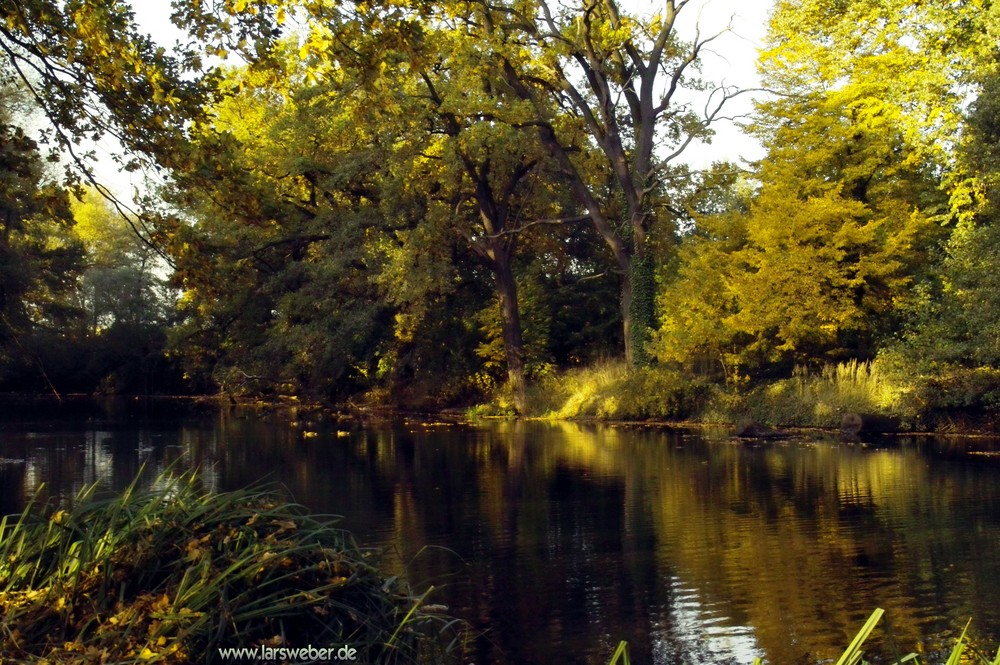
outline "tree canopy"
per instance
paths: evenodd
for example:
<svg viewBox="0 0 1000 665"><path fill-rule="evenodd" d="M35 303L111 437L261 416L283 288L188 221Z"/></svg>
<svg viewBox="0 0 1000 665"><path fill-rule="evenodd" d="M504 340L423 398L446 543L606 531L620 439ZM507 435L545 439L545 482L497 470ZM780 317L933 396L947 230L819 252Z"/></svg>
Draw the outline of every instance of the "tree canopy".
<svg viewBox="0 0 1000 665"><path fill-rule="evenodd" d="M574 363L620 352L630 364L709 376L728 389L835 361L908 358L916 381L933 367L992 369L989 311L996 190L996 8L984 0L937 5L897 0L860 4L826 0L775 3L759 65L765 89L745 130L763 144L767 156L752 164L721 164L699 173L683 162L689 147L708 139L739 89L703 80L699 65L709 49L723 48L722 35L681 27L694 8L688 0L668 1L647 17L609 0L506 2L338 3L310 0L175 1L173 20L186 36L174 46L158 44L139 30L125 2L27 0L0 2L0 44L7 73L49 123L37 141L25 132L25 113L2 118L5 186L3 306L6 364L14 363L11 344L45 328L95 343L110 330L155 330L148 349L168 347L196 386L239 394L282 394L449 403L505 385L513 411L530 412L530 384ZM123 170L153 165L166 182L131 211L121 202L100 203L86 143L104 136L121 142ZM62 187L45 167L40 147L68 151L72 175ZM95 186L72 206L67 193L82 180Z"/></svg>

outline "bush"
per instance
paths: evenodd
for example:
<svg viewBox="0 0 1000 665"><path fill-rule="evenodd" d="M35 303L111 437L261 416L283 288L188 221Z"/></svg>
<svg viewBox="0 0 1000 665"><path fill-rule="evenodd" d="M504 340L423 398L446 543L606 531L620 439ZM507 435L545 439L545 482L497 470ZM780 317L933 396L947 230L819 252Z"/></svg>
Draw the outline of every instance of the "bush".
<svg viewBox="0 0 1000 665"><path fill-rule="evenodd" d="M428 632L428 627L450 625L443 618L420 611L421 600L394 578L385 579L373 564L373 551L358 549L350 535L264 489L212 494L199 490L192 474L159 478L158 489L139 493L134 486L115 499L96 500L93 487L81 494L72 508L58 509L50 504L32 504L20 515L0 520L0 653L24 663L95 663L118 662L202 663L218 661L218 648L265 646L353 647L365 663L419 662L439 648L441 633Z"/></svg>

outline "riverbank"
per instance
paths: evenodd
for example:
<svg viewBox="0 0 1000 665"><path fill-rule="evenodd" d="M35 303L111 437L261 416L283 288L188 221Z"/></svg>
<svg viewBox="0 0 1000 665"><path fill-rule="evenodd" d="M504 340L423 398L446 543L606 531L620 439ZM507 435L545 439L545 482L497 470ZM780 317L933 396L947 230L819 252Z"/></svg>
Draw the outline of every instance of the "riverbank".
<svg viewBox="0 0 1000 665"><path fill-rule="evenodd" d="M622 362L609 361L548 376L529 386L527 417L554 420L593 420L611 422L659 422L728 427L749 435L772 428L819 428L856 434L862 432L995 433L1000 425L997 411L970 395L963 403L950 393L933 400L927 391L874 363L850 362L826 366L815 372L798 370L790 377L754 382L736 380L719 382L661 367L650 367L631 370ZM483 403L467 410L471 417L515 415L511 398L500 390Z"/></svg>
<svg viewBox="0 0 1000 665"><path fill-rule="evenodd" d="M773 429L808 428L843 431L849 435L877 432L972 434L995 434L1000 428L1000 410L992 405L992 383L984 380L959 390L952 380L938 386L926 379L917 380L873 362L852 361L825 366L814 371L797 369L790 377L753 381L732 376L720 381L659 366L631 369L620 361L605 361L584 367L543 374L528 385L527 408L518 414L509 393L501 387L483 396L475 405L387 403L385 394L370 395L337 405L325 404L292 396L248 397L237 398L227 395L178 397L109 397L71 394L58 399L50 395L0 395L0 418L12 415L22 419L33 411L47 418L53 408L66 413L98 407L102 412L163 415L187 410L249 408L259 412L280 412L305 431L322 420L389 420L400 417L456 419L494 417L514 417L559 421L637 422L675 426L724 426L750 438Z"/></svg>

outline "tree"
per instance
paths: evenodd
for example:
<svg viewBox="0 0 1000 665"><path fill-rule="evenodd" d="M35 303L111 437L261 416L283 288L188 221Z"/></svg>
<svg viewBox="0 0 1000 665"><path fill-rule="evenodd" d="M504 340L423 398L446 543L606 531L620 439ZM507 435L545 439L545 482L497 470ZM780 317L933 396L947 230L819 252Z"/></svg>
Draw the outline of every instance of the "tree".
<svg viewBox="0 0 1000 665"><path fill-rule="evenodd" d="M86 331L73 343L79 359L64 378L78 390L139 394L183 389L174 371L175 367L165 356L166 331L174 321L174 294L166 282L167 266L155 251L139 237L112 204L94 189L85 188L71 204L74 221L73 235L85 249L84 265L74 298L85 315Z"/></svg>
<svg viewBox="0 0 1000 665"><path fill-rule="evenodd" d="M170 169L184 166L185 133L192 121L202 117L203 109L214 97L216 76L213 72L203 73L203 52L190 43L171 52L137 31L131 6L125 1L72 0L63 3L46 0L3 0L0 4L0 51L11 74L20 82L49 122L45 140L65 151L77 173L70 178L82 177L107 195L111 194L94 181L88 153L81 150L86 141L107 137L119 141L126 152L118 157L124 169L137 169L144 159Z"/></svg>
<svg viewBox="0 0 1000 665"><path fill-rule="evenodd" d="M164 277L167 267L152 248L138 237L128 223L103 196L93 189L85 189L83 197L71 205L75 222L74 233L87 250L87 268L82 276L83 306L87 311L91 333L98 333L115 325L125 325L133 328L162 326L170 316L172 305Z"/></svg>
<svg viewBox="0 0 1000 665"><path fill-rule="evenodd" d="M71 330L82 312L71 302L83 263L83 250L72 234L73 223L66 191L46 179L46 165L35 144L2 108L0 112L0 364L8 381L11 374L39 370L49 387L55 390L34 342L37 334Z"/></svg>
<svg viewBox="0 0 1000 665"><path fill-rule="evenodd" d="M435 192L432 197L449 202L447 224L490 271L499 307L500 332L509 386L517 412L525 411L525 352L517 281L513 272L518 248L551 227L585 221L585 217L564 215L565 198L557 190L554 166L534 133L518 127L510 114L517 100L497 82L501 77L496 62L484 54L460 29L427 27L424 38L425 60L414 66L416 95L423 101L415 116L417 125L410 127L412 158L423 166L424 176L417 179L417 186Z"/></svg>
<svg viewBox="0 0 1000 665"><path fill-rule="evenodd" d="M755 193L753 183L737 165L724 163L715 165L700 177L686 204L692 217L690 230L681 237L674 267L665 276L657 296L660 313L660 325L651 339L650 352L660 364L681 365L688 372L711 376L720 374L728 382L738 381L743 367L754 362L744 353L749 340L729 324L731 317L740 309L732 282L739 269L736 257L748 244L747 215Z"/></svg>
<svg viewBox="0 0 1000 665"><path fill-rule="evenodd" d="M895 127L900 140L908 147L910 164L933 164L949 197L951 209L942 213L969 216L976 184L957 158L955 150L962 142L963 106L977 94L982 72L991 68L1000 21L1000 10L993 2L970 0L949 4L916 2L912 0L881 0L865 3L847 3L836 0L808 0L804 2L778 1L772 13L767 48L761 53L760 68L765 86L782 94L763 105L764 113L775 124L788 123L790 118L808 117L810 101L819 92L863 123L872 122Z"/></svg>
<svg viewBox="0 0 1000 665"><path fill-rule="evenodd" d="M500 61L505 82L523 103L524 124L537 127L540 138L558 164L576 198L611 251L621 274L621 302L626 358L630 364L645 362L645 339L654 322L654 259L650 239L656 224L672 225L665 195L670 166L695 139L707 139L711 122L719 118L724 102L737 92L730 88L716 88L701 116L683 96L709 88L695 77L701 53L718 35L704 36L697 32L691 42L684 42L677 33L677 19L688 2L666 1L663 12L645 21L623 13L615 0L584 0L578 6L555 8L543 0L531 6L497 6L475 2L470 15L464 3L454 12L466 12L476 40ZM601 154L600 167L608 178L593 180L577 158L582 130Z"/></svg>
<svg viewBox="0 0 1000 665"><path fill-rule="evenodd" d="M884 351L884 358L911 386L916 406L927 413L947 409L951 414L994 412L1000 407L1000 286L997 257L1000 253L1000 188L1000 175L995 160L1000 144L1000 86L994 66L982 70L980 92L967 113L963 142L958 154L960 164L977 184L974 213L962 219L949 238L936 272L937 279L920 290L920 298L911 309L907 328L899 340Z"/></svg>
<svg viewBox="0 0 1000 665"><path fill-rule="evenodd" d="M388 329L389 307L380 298L372 277L372 256L365 251L367 234L378 225L376 183L382 148L354 122L357 109L334 90L299 89L298 62L285 59L289 71L233 70L226 83L233 92L212 110L212 121L197 128L198 170L176 172L167 199L185 213L183 218L166 210L161 225L177 267L175 282L182 289L181 308L187 320L174 334L174 344L186 356L191 374L208 374L228 393L306 394L319 398L343 397L366 386L376 348Z"/></svg>
<svg viewBox="0 0 1000 665"><path fill-rule="evenodd" d="M882 344L900 330L920 284L930 281L936 248L946 237L945 225L952 220L947 173L957 173L939 142L955 141L959 131L947 105L957 94L930 64L934 59L914 52L905 35L929 40L937 33L934 8L921 32L912 33L914 17L885 15L886 6L851 5L843 19L832 3L818 1L801 4L779 3L773 15L768 47L760 63L768 87L779 94L759 105L752 129L763 141L769 153L754 169L759 188L743 209L696 219L695 233L684 241L679 278L669 284L663 299L677 298L683 311L666 315L657 340L659 357L676 360L682 348L761 371L785 371L794 363L873 357ZM692 293L713 293L701 301Z"/></svg>

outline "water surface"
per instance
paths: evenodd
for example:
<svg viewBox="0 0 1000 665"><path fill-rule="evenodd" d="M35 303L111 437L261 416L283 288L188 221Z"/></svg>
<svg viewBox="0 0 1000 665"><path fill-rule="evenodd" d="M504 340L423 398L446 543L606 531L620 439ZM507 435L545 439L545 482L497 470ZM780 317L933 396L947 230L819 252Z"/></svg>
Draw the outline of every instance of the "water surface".
<svg viewBox="0 0 1000 665"><path fill-rule="evenodd" d="M8 413L0 429L0 513L16 512L37 491L68 496L88 483L119 491L141 472L148 483L164 468L200 468L203 483L214 490L236 489L266 478L313 511L338 514L362 544L386 546L386 565L423 587L434 584L437 598L477 631L469 663L606 663L618 640L628 640L635 663L749 663L757 655L774 664L820 663L835 658L875 607L884 607L900 650L944 650L970 616L975 634L995 649L1000 640L1000 462L994 441L897 438L851 446L813 436L770 442L735 441L719 433L571 424L507 423L437 425L428 423L300 425L248 413L166 414L156 407L108 414ZM875 631L868 654L886 656L891 650L882 631Z"/></svg>

